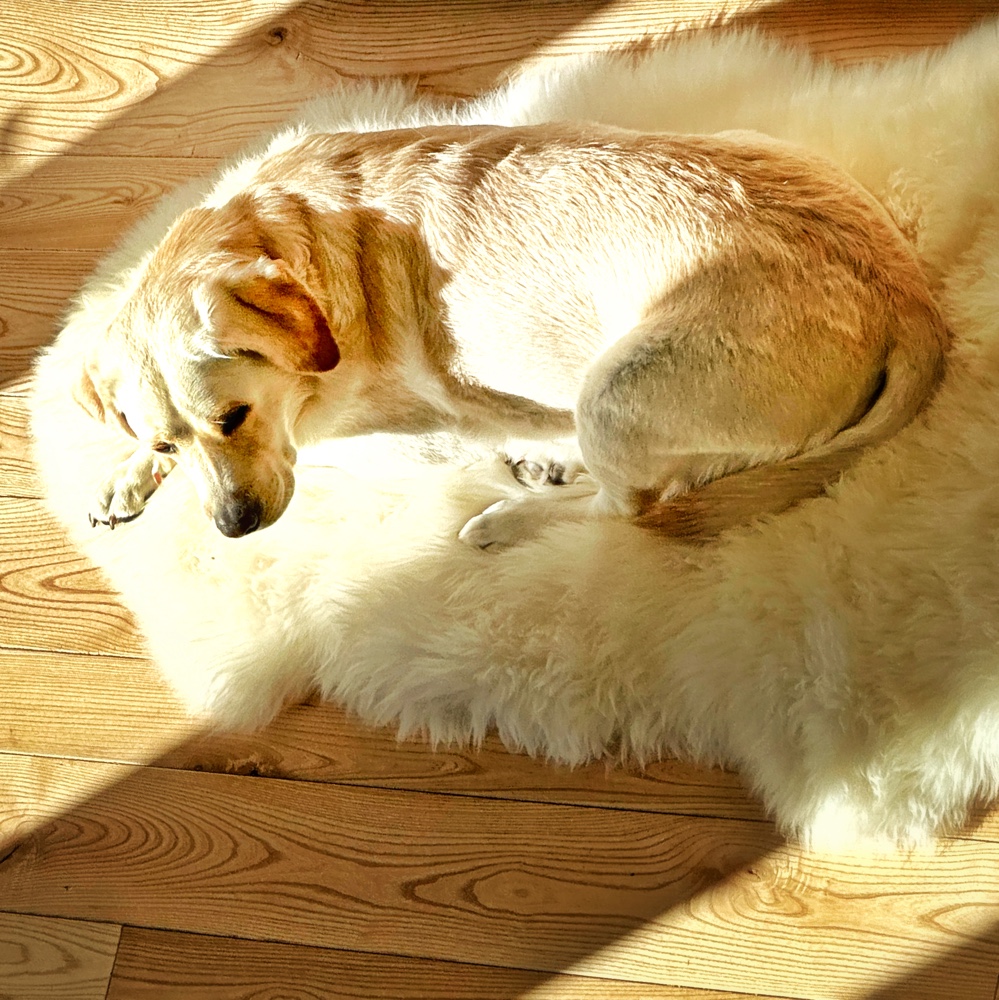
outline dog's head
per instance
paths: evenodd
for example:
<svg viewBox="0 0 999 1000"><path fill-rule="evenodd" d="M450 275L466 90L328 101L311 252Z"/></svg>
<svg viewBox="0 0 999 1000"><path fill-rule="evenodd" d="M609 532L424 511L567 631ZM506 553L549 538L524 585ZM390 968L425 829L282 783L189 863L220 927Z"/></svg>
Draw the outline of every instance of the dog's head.
<svg viewBox="0 0 999 1000"><path fill-rule="evenodd" d="M315 391L317 377L337 366L341 354L332 328L358 323L365 304L349 286L349 268L344 268L343 289L334 306L318 300L309 231L301 207L290 198L238 198L219 208L196 208L182 215L142 268L128 298L86 362L75 397L95 417L117 426L156 452L169 455L190 475L205 509L223 534L235 538L272 523L284 512L294 489L294 426L305 400Z"/></svg>

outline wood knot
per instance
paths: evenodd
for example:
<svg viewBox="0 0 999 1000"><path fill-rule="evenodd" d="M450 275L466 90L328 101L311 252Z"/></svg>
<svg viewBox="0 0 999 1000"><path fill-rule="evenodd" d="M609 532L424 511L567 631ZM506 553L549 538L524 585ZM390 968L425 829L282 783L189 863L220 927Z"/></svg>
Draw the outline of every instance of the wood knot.
<svg viewBox="0 0 999 1000"><path fill-rule="evenodd" d="M270 45L275 46L282 44L287 39L288 33L288 29L281 26L277 26L270 29L266 36L266 40Z"/></svg>

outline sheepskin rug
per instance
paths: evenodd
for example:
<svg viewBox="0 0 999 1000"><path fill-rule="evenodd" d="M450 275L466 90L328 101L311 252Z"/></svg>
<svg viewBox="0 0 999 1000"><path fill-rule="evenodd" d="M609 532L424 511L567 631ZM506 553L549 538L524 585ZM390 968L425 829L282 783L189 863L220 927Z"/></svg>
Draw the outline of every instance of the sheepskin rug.
<svg viewBox="0 0 999 1000"><path fill-rule="evenodd" d="M159 666L190 710L225 727L260 727L286 703L316 689L372 722L440 741L475 741L494 728L509 746L571 764L605 756L644 760L670 754L740 768L787 833L812 841L855 837L918 841L961 822L971 801L999 790L999 59L999 28L993 22L935 53L839 70L755 35L705 36L675 43L644 57L598 56L530 68L499 90L463 107L433 107L399 85L345 89L311 103L274 143L310 130L365 129L445 121L515 123L579 117L649 130L700 132L749 127L800 143L837 161L880 197L918 248L956 337L946 383L928 411L893 441L869 453L825 496L696 549L613 521L558 525L541 538L498 553L477 552L455 540L466 518L518 488L496 456L442 438L413 449L387 437L347 441L301 456L294 502L277 525L239 540L224 539L202 513L182 472L169 477L141 518L113 532L87 524L87 498L129 445L76 408L69 395L86 341L115 309L130 270L176 215L217 184L238 189L242 170L266 142L218 175L171 195L99 268L38 365L32 408L37 457L51 508L134 611Z"/></svg>

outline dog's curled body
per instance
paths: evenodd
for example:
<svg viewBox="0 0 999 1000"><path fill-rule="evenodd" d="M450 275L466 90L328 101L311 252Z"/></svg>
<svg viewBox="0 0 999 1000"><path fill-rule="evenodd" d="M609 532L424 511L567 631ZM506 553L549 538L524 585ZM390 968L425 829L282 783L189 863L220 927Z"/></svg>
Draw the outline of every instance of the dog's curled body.
<svg viewBox="0 0 999 1000"><path fill-rule="evenodd" d="M531 127L447 126L386 132L309 135L261 160L250 182L235 194L224 186L201 207L183 214L134 277L132 294L89 361L80 400L191 471L207 510L226 534L239 535L277 520L290 498L295 444L324 436L451 427L501 444L507 439L577 438L589 477L572 489L545 490L479 517L465 539L487 548L554 518L598 511L634 517L675 534L703 536L817 493L859 449L896 432L925 405L941 375L948 337L914 253L875 200L832 164L760 135L677 136L565 123ZM151 489L122 488L120 472L98 503L101 519L135 516Z"/></svg>

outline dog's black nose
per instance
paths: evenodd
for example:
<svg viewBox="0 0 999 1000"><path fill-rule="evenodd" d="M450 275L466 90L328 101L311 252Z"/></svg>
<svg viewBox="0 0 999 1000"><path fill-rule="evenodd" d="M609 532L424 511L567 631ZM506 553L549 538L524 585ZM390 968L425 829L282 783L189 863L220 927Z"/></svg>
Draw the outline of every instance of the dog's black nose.
<svg viewBox="0 0 999 1000"><path fill-rule="evenodd" d="M254 499L233 503L227 506L215 516L214 520L219 531L224 535L231 538L240 537L255 531L260 527L262 510L259 500Z"/></svg>

